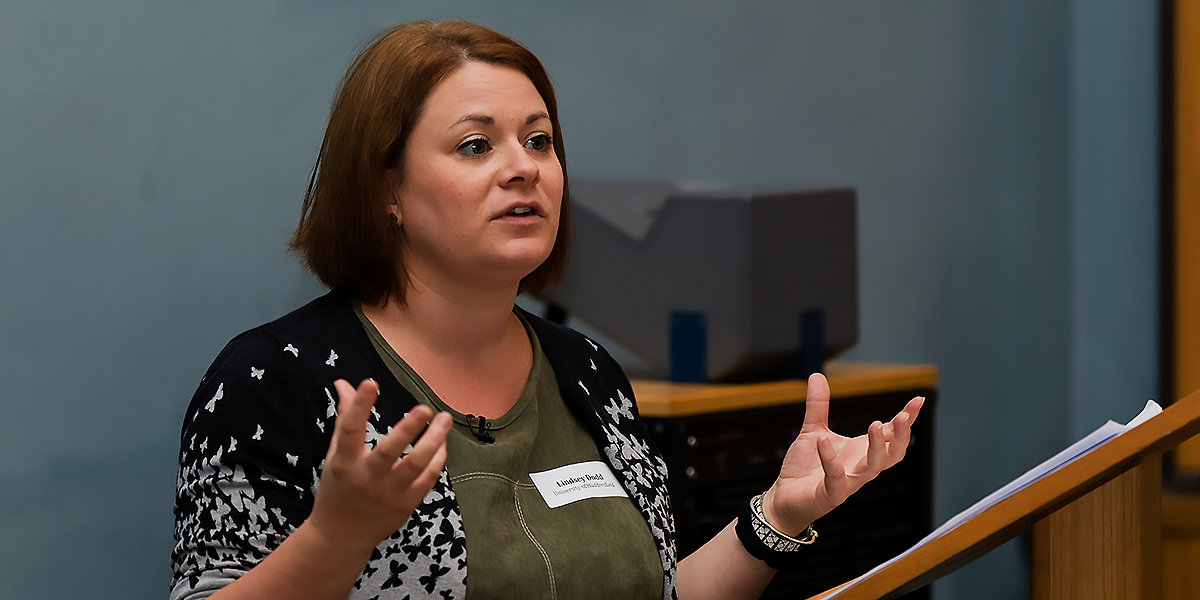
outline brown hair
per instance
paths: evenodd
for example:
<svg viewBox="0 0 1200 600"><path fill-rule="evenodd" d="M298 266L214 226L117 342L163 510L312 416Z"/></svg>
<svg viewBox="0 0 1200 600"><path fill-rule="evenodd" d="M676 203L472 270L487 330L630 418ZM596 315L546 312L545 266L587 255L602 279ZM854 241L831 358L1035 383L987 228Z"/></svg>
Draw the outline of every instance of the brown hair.
<svg viewBox="0 0 1200 600"><path fill-rule="evenodd" d="M288 246L324 284L368 304L384 304L392 298L403 304L409 283L403 250L403 229L393 233L389 215L390 189L388 171L404 163L407 142L428 97L438 83L463 64L474 61L515 68L528 76L546 105L552 125L553 146L563 171L563 193L557 237L548 259L520 282L519 291L546 292L559 280L566 264L570 233L570 214L565 157L553 87L543 65L530 51L512 39L484 27L461 21L421 21L398 24L377 35L357 56L340 83L318 157L311 174L299 225Z"/></svg>

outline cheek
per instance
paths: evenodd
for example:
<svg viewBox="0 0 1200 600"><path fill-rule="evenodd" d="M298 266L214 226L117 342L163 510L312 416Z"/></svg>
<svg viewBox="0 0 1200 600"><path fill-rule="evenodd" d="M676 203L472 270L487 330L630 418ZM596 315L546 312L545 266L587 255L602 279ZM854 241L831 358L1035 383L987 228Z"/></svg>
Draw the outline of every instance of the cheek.
<svg viewBox="0 0 1200 600"><path fill-rule="evenodd" d="M564 189L564 180L561 167L555 159L554 166L543 179L546 186L546 194L548 198L552 199L556 207L560 207Z"/></svg>
<svg viewBox="0 0 1200 600"><path fill-rule="evenodd" d="M410 218L434 222L447 219L456 220L459 212L465 211L472 195L471 182L463 174L449 170L435 163L425 165L426 171L412 174L406 187L407 194L402 194L400 201L402 209L407 207Z"/></svg>

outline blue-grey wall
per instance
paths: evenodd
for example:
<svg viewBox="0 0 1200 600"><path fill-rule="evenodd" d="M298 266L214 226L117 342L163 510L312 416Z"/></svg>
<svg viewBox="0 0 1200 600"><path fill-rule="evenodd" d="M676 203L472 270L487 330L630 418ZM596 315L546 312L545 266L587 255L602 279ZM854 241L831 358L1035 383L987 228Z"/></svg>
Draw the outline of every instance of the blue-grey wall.
<svg viewBox="0 0 1200 600"><path fill-rule="evenodd" d="M1109 417L1127 419L1155 391L1156 3L1013 0L943 0L810 2L711 0L595 3L450 1L325 3L299 0L189 2L178 0L0 0L0 382L0 598L158 598L166 594L177 434L184 407L208 362L233 334L287 311L320 291L283 251L320 138L333 89L356 45L389 23L414 18L466 17L510 33L542 55L557 83L571 171L578 176L715 180L737 184L850 184L860 193L861 340L849 359L937 363L941 370L936 513L943 520ZM1026 558L1015 542L938 583L938 599L1018 598L1027 594Z"/></svg>

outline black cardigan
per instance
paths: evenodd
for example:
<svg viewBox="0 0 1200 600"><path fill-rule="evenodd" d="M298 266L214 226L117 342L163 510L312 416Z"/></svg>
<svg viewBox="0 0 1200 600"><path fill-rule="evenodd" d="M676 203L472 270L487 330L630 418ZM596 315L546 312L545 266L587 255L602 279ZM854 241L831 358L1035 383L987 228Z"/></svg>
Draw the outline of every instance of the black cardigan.
<svg viewBox="0 0 1200 600"><path fill-rule="evenodd" d="M369 377L379 382L381 393L367 427L367 443L372 447L416 402L379 357L347 298L332 292L279 319L239 335L228 344L211 365L191 401L182 431L175 510L172 599L206 596L254 566L309 515L336 417L336 378L357 383ZM673 521L666 484L667 466L650 441L637 412L631 387L619 366L600 346L573 330L526 314L554 371L564 400L587 430L647 522L659 551L664 573L664 599L674 598L676 565ZM461 515L446 471L402 529L380 543L350 594L351 599L464 598L466 561Z"/></svg>

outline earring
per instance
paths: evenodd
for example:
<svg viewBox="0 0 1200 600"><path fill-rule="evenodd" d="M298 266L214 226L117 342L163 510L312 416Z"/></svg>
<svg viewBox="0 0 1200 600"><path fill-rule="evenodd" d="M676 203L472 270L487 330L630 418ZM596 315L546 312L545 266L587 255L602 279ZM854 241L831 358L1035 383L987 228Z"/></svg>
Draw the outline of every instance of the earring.
<svg viewBox="0 0 1200 600"><path fill-rule="evenodd" d="M390 218L391 222L391 228L393 233L396 233L401 227L397 216L393 213L389 213Z"/></svg>

